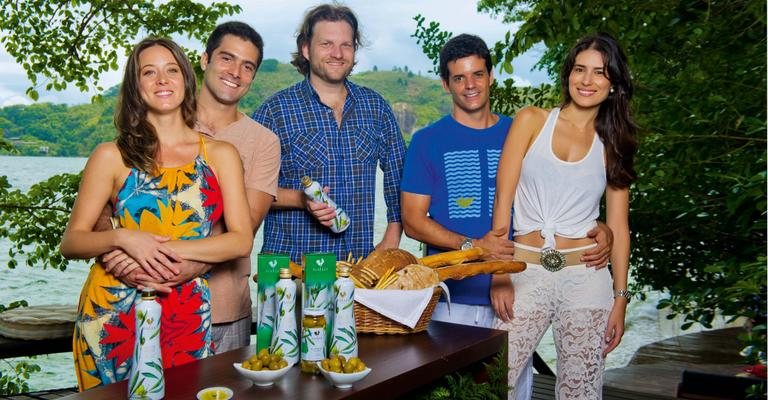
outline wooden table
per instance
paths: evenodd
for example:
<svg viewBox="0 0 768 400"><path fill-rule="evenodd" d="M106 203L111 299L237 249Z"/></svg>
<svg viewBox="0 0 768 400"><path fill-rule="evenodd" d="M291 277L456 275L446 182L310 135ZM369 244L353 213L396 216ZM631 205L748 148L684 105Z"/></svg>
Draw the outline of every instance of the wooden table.
<svg viewBox="0 0 768 400"><path fill-rule="evenodd" d="M507 332L503 331L437 322L432 321L427 332L405 335L359 335L359 352L361 359L373 370L366 378L354 384L351 389L336 389L322 376L312 376L300 372L298 366L293 367L284 378L267 388L258 387L239 375L232 365L249 357L255 350L254 346L238 349L195 362L166 370L166 399L195 399L196 393L203 388L215 386L225 386L234 390L234 399L353 399L390 398L400 396L432 382L448 374L489 358L502 350L507 342ZM127 385L125 380L114 384L95 388L70 396L65 399L122 399L127 397Z"/></svg>

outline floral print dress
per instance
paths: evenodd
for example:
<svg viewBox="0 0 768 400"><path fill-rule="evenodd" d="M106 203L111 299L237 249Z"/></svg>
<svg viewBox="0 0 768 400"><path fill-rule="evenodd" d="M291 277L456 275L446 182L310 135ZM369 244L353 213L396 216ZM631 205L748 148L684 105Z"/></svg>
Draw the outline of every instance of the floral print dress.
<svg viewBox="0 0 768 400"><path fill-rule="evenodd" d="M180 167L159 169L159 176L132 169L114 201L114 217L122 228L139 230L169 237L173 240L192 240L208 236L214 223L222 216L223 202L217 179L208 164L204 140L201 135L201 153L191 162ZM141 298L140 292L124 284L105 271L97 261L92 267L81 292L73 340L75 368L80 390L127 379L130 369L135 333L134 306ZM178 286L169 294L156 297L162 307L161 330L162 359L164 368L180 365L212 354L211 342L210 293L205 275Z"/></svg>

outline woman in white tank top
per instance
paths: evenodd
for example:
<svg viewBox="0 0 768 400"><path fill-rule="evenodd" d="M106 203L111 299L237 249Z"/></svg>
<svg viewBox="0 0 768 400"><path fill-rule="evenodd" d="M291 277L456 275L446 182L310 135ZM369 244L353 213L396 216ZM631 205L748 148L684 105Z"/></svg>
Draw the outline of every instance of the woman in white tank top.
<svg viewBox="0 0 768 400"><path fill-rule="evenodd" d="M605 33L582 38L567 56L560 78L564 99L562 107L549 111L529 106L517 114L506 140L498 167L493 229L509 228L510 214L514 202L515 257L528 262L528 270L512 275L494 275L490 298L498 317L497 327L509 330L509 382L515 382L520 371L551 323L558 355L556 392L558 398L598 399L602 397L602 374L605 356L618 345L624 332L624 316L629 297L627 282L630 241L628 222L629 186L636 177L633 160L637 145L635 134L637 129L628 111L633 90L626 58L615 40ZM614 240L610 259L612 271L589 268L578 258L584 250L595 245L586 234L596 223L603 195L606 202L606 222L613 232Z"/></svg>

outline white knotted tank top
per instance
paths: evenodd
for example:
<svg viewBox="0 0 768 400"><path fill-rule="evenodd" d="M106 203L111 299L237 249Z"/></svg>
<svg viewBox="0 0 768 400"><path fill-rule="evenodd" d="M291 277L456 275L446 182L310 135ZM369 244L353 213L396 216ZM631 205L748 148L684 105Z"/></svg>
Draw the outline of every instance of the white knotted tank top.
<svg viewBox="0 0 768 400"><path fill-rule="evenodd" d="M520 179L515 193L513 223L515 235L522 235L539 230L544 240L544 248L555 248L555 235L568 238L583 238L594 227L599 216L599 206L607 184L603 142L595 132L589 152L580 160L571 162L560 160L552 151L552 140L560 109L556 108L550 112L545 124L523 160Z"/></svg>

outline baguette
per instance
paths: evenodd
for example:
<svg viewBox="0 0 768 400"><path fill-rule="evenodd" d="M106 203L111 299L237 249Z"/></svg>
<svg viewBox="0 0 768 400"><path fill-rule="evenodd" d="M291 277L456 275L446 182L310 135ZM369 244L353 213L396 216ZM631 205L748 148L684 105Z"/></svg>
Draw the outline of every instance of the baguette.
<svg viewBox="0 0 768 400"><path fill-rule="evenodd" d="M365 259L358 263L358 267L366 269L373 273L377 279L384 275L385 272L394 267L396 272L408 265L417 263L417 259L410 252L397 248L392 249L375 250L368 255Z"/></svg>
<svg viewBox="0 0 768 400"><path fill-rule="evenodd" d="M418 263L429 267L436 268L451 265L460 264L469 261L480 260L484 255L488 254L488 251L480 247L475 247L467 250L460 250L445 252L421 258Z"/></svg>
<svg viewBox="0 0 768 400"><path fill-rule="evenodd" d="M490 260L492 261L475 262L471 263L459 264L436 268L440 281L451 279L460 280L472 276L482 274L511 273L516 273L525 270L527 266L525 262L508 260Z"/></svg>

